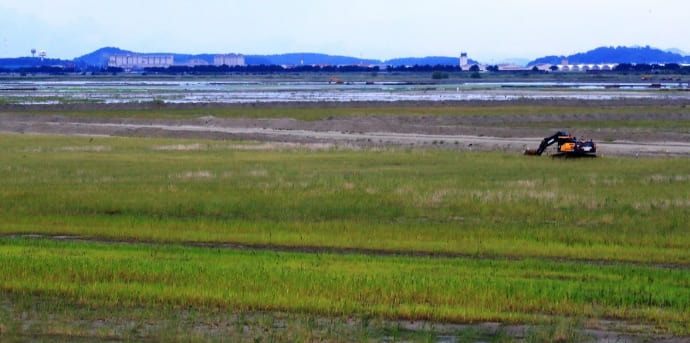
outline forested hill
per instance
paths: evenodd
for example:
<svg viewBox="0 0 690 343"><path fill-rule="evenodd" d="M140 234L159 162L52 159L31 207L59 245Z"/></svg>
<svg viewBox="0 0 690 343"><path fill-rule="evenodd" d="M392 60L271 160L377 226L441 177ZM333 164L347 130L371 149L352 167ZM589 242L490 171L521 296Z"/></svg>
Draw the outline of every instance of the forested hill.
<svg viewBox="0 0 690 343"><path fill-rule="evenodd" d="M133 54L133 51L124 50L114 47L105 47L94 51L88 54L75 58L75 62L82 63L87 65L96 66L107 66L108 61L110 56L115 55Z"/></svg>
<svg viewBox="0 0 690 343"><path fill-rule="evenodd" d="M383 61L371 59L363 59L354 57L329 55L312 53L289 53L291 54L269 55L249 55L245 56L245 62L249 65L257 65L261 64L270 65L301 65L303 61L304 65L324 64L333 65L356 65L360 64L373 65L411 66L414 65L459 65L459 57L432 56L426 57L418 57L396 58ZM469 60L469 64L478 64L473 60Z"/></svg>
<svg viewBox="0 0 690 343"><path fill-rule="evenodd" d="M213 62L213 54L184 54L163 52L145 53L135 52L114 47L104 47L85 55L76 58L73 60L81 65L98 66L107 66L108 61L110 56L115 55L139 54L162 55L173 55L175 63L186 63L193 59L205 60L208 64Z"/></svg>
<svg viewBox="0 0 690 343"><path fill-rule="evenodd" d="M248 65L287 65L291 66L308 65L381 65L381 64L397 66L404 65L456 65L460 62L458 57L450 57L436 56L417 58L398 58L385 61L345 56L303 52L304 53L291 53L267 55L245 55L245 63ZM105 47L88 54L76 58L74 59L82 64L97 66L106 66L110 55L133 54L141 53L112 47ZM209 63L213 63L213 54L200 54L196 55L172 53L157 53L173 55L176 64L183 64L192 59L198 59L203 60ZM471 65L478 62L470 60ZM148 54L157 54L155 53L145 53Z"/></svg>
<svg viewBox="0 0 690 343"><path fill-rule="evenodd" d="M639 64L643 63L647 64L662 63L690 63L690 56L684 56L680 54L646 46L644 47L620 47L601 47L582 53L578 53L567 56L545 56L532 61L527 65L534 65L543 63L560 64L563 59L567 59L569 64L586 63L635 63Z"/></svg>
<svg viewBox="0 0 690 343"><path fill-rule="evenodd" d="M245 55L245 63L248 65L303 65L317 65L321 64L328 65L346 65L369 64L381 64L379 60L357 58L355 57L331 55L315 53L285 53L287 54L263 55Z"/></svg>
<svg viewBox="0 0 690 343"><path fill-rule="evenodd" d="M414 58L416 57L398 58L392 59L385 61L385 65L400 66L427 65L459 65L459 57L428 56L430 57ZM475 64L479 64L475 61L470 59L468 62L470 65Z"/></svg>
<svg viewBox="0 0 690 343"><path fill-rule="evenodd" d="M345 56L336 56L324 54L312 53L288 53L286 54L264 55L245 55L245 63L249 65L299 65L303 64L308 65L318 64L341 65L370 64L380 64L382 61L370 59L363 59ZM215 54L206 53L202 54L186 54L163 52L164 53L135 52L114 47L104 47L88 54L75 58L75 60L87 65L102 66L107 65L109 57L113 55L132 54L153 54L172 55L176 64L183 64L193 59L203 60L210 64L213 63L213 57Z"/></svg>

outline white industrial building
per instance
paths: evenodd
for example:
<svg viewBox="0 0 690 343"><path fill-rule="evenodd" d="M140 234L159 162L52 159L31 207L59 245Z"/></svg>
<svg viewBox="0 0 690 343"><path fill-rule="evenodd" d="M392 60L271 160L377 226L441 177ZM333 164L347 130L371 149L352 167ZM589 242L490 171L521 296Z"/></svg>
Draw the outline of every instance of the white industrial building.
<svg viewBox="0 0 690 343"><path fill-rule="evenodd" d="M588 64L562 64L557 66L559 71L610 71L616 69L614 68L619 64L615 63Z"/></svg>
<svg viewBox="0 0 690 343"><path fill-rule="evenodd" d="M236 54L232 53L230 54L215 55L213 65L218 66L226 65L229 66L245 66L245 57L241 54Z"/></svg>
<svg viewBox="0 0 690 343"><path fill-rule="evenodd" d="M173 65L173 55L113 55L109 57L108 66L111 67L117 67L129 70L134 69L139 69L155 67L166 68Z"/></svg>
<svg viewBox="0 0 690 343"><path fill-rule="evenodd" d="M459 66L463 69L467 69L468 65L468 54L465 52L461 52L460 57Z"/></svg>

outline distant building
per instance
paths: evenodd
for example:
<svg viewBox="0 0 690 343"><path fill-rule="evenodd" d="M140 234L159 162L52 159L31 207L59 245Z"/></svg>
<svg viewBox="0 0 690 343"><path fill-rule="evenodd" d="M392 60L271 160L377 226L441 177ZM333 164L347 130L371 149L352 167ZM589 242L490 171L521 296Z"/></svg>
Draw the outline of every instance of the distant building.
<svg viewBox="0 0 690 343"><path fill-rule="evenodd" d="M553 64L547 63L541 63L537 64L531 66L533 67L529 68L531 70L535 67L540 71L549 72L553 70L551 69L555 66ZM556 66L556 71L558 68L558 66Z"/></svg>
<svg viewBox="0 0 690 343"><path fill-rule="evenodd" d="M618 64L616 63L602 63L600 64L565 64L557 65L559 71L568 72L585 72L592 71L590 72L601 71L610 71L615 69Z"/></svg>
<svg viewBox="0 0 690 343"><path fill-rule="evenodd" d="M468 66L468 54L465 52L461 52L460 57L460 64L459 64L461 68Z"/></svg>
<svg viewBox="0 0 690 343"><path fill-rule="evenodd" d="M116 67L128 70L135 69L152 68L150 67L166 68L173 65L173 55L113 55L109 57L108 66L111 67Z"/></svg>
<svg viewBox="0 0 690 343"><path fill-rule="evenodd" d="M215 55L213 65L218 66L226 65L229 66L245 66L245 60L243 54L236 54L232 53L230 54Z"/></svg>
<svg viewBox="0 0 690 343"><path fill-rule="evenodd" d="M497 65L499 71L525 71L530 69L515 64L505 63L506 64L501 64Z"/></svg>

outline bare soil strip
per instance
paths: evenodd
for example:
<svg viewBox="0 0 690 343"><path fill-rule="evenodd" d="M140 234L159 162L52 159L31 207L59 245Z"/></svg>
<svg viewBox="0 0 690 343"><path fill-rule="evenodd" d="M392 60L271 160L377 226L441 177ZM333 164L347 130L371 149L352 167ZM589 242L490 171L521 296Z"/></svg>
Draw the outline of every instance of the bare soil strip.
<svg viewBox="0 0 690 343"><path fill-rule="evenodd" d="M379 118L369 117L319 121L315 123L298 121L293 119L222 119L207 117L189 120L152 120L130 119L73 118L62 116L7 115L0 115L0 132L9 133L57 134L70 135L145 136L154 136L179 138L234 139L282 142L362 145L423 146L441 147L460 150L502 151L519 152L527 148L535 148L544 136L550 135L552 131L541 129L518 129L456 125L451 129L442 129L437 120L431 120L426 125L414 119L411 125L405 117ZM634 134L634 140L597 141L599 155L628 156L690 157L690 143L686 134L652 134ZM626 138L625 132L621 133L614 130L597 130L596 137L617 137ZM489 134L470 134L485 131Z"/></svg>

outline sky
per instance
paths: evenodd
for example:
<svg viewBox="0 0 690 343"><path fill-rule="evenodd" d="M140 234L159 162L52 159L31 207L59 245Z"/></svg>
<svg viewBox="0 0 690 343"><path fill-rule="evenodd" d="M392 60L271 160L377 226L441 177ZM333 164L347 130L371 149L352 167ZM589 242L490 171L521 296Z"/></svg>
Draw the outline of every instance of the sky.
<svg viewBox="0 0 690 343"><path fill-rule="evenodd" d="M46 51L48 57L70 59L106 46L141 52L276 54L295 52L312 52L384 60L399 57L458 56L462 50L471 58L484 63L494 63L513 58L531 59L547 55L568 55L602 46L650 46L664 49L677 48L690 53L690 1L684 0L486 0L472 1L450 0L351 0L347 1L313 0L274 1L270 0L183 0L120 0L98 1L68 0L0 0L0 58L29 56L31 48Z"/></svg>

